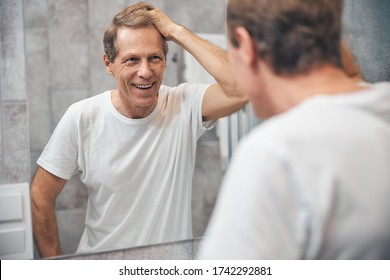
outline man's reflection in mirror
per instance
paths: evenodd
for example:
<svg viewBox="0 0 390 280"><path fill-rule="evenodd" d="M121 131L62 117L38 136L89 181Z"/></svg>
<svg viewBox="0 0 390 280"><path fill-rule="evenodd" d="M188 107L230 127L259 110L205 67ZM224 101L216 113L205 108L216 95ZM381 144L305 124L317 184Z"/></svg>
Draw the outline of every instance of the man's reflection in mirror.
<svg viewBox="0 0 390 280"><path fill-rule="evenodd" d="M141 2L124 9L117 14L104 34L104 52L103 59L106 70L115 79L116 87L71 105L61 119L37 162L38 167L31 187L34 237L41 256L48 257L62 254L59 238L55 207L56 200L68 180L77 173L81 173L81 180L87 187L89 196L84 231L76 253L87 253L192 238L191 197L197 140L207 130L213 127L216 120L234 112L246 104L246 97L240 95L229 67L226 52L202 39L183 26L176 24L161 11L147 3ZM181 84L173 88L162 85L167 62L168 40L172 40L191 54L217 81L212 85L195 84Z"/></svg>

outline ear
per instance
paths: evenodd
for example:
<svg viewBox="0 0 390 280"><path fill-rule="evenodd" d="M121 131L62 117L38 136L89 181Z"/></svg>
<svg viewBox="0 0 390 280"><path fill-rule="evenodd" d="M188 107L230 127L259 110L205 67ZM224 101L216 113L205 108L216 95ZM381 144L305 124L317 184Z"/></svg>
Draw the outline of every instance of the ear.
<svg viewBox="0 0 390 280"><path fill-rule="evenodd" d="M103 59L106 69L106 70L108 73L108 74L112 75L113 73L112 74L112 70L111 66L112 64L109 60L105 52L103 55Z"/></svg>
<svg viewBox="0 0 390 280"><path fill-rule="evenodd" d="M249 33L245 28L241 27L237 27L235 30L235 35L239 45L237 46L239 54L241 57L243 62L246 66L251 67L255 66L257 62L257 55L254 44L253 40Z"/></svg>

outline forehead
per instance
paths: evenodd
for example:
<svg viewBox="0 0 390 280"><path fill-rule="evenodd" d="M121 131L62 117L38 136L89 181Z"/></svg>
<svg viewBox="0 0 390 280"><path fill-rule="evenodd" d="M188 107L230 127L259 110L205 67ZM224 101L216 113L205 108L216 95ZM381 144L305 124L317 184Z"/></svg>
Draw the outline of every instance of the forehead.
<svg viewBox="0 0 390 280"><path fill-rule="evenodd" d="M118 30L116 43L118 48L118 53L121 54L132 52L138 53L139 52L163 52L163 41L161 35L157 29L153 26L148 26L146 27L136 27L138 28L120 27Z"/></svg>

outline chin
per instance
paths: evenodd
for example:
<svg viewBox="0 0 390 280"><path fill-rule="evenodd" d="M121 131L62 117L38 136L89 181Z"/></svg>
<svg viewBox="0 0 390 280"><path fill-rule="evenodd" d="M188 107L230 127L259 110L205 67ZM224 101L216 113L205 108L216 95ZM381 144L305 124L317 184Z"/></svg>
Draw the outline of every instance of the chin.
<svg viewBox="0 0 390 280"><path fill-rule="evenodd" d="M157 98L154 96L153 98L147 99L139 100L137 103L139 107L151 107L157 105Z"/></svg>

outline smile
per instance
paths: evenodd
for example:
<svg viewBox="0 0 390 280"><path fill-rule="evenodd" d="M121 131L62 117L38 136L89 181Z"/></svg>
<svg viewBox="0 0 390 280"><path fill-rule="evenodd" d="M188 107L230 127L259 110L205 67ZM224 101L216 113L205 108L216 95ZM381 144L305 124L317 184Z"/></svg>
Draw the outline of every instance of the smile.
<svg viewBox="0 0 390 280"><path fill-rule="evenodd" d="M146 90L144 89L149 89L153 86L153 82L152 84L133 84L136 88Z"/></svg>

